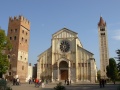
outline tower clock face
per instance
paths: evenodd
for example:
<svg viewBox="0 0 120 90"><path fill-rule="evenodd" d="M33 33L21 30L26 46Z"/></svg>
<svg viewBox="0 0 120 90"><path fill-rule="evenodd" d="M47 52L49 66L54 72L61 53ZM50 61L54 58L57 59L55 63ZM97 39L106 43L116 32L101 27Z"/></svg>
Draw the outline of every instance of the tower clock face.
<svg viewBox="0 0 120 90"><path fill-rule="evenodd" d="M68 41L64 40L62 42L61 40L60 46L60 50L63 52L68 52L70 48L70 43Z"/></svg>

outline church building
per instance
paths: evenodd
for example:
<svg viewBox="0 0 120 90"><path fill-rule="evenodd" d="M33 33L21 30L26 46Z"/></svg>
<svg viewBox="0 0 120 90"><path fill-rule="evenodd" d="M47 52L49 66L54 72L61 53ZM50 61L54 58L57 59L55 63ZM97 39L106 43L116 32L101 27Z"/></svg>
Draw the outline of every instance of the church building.
<svg viewBox="0 0 120 90"><path fill-rule="evenodd" d="M48 79L52 81L53 82L57 80L58 81L64 80L67 79L71 80L73 82L77 82L86 81L94 83L97 79L97 72L96 63L94 58L94 54L91 52L85 49L82 44L79 38L78 37L78 33L75 32L66 28L62 28L62 29L53 34L52 37L51 42L51 46L45 51L38 56L37 65L37 78L40 79Z"/></svg>

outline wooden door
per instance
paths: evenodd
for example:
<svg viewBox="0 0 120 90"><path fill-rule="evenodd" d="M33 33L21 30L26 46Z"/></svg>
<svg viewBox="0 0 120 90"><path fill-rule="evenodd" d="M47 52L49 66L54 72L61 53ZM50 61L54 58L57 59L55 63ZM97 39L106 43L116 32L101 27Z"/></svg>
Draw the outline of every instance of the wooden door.
<svg viewBox="0 0 120 90"><path fill-rule="evenodd" d="M63 80L68 79L68 70L61 70L61 80Z"/></svg>

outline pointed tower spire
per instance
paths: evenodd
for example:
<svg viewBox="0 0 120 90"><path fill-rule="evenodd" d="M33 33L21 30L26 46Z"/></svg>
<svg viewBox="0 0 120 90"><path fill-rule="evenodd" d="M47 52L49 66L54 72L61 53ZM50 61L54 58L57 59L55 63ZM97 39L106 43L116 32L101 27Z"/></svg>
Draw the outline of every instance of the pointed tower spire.
<svg viewBox="0 0 120 90"><path fill-rule="evenodd" d="M106 26L106 22L103 20L102 16L100 16L100 20L98 24L98 26Z"/></svg>

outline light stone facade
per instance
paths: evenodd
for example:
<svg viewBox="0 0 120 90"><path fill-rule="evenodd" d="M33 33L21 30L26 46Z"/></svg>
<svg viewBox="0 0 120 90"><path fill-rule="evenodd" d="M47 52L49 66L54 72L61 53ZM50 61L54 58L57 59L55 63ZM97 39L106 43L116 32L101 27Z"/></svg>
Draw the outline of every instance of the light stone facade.
<svg viewBox="0 0 120 90"><path fill-rule="evenodd" d="M28 77L26 78L26 82L30 81L28 80L31 79L32 79L33 75L33 65L32 67L31 63L29 63L28 68Z"/></svg>
<svg viewBox="0 0 120 90"><path fill-rule="evenodd" d="M38 56L37 67L37 78L44 78L49 79L53 81L57 80L59 81L63 80L68 79L74 82L85 81L94 82L98 79L96 79L97 75L96 63L92 53L83 48L83 46L79 38L77 33L66 28L64 28L60 30L52 35L51 43L51 47L42 53Z"/></svg>

